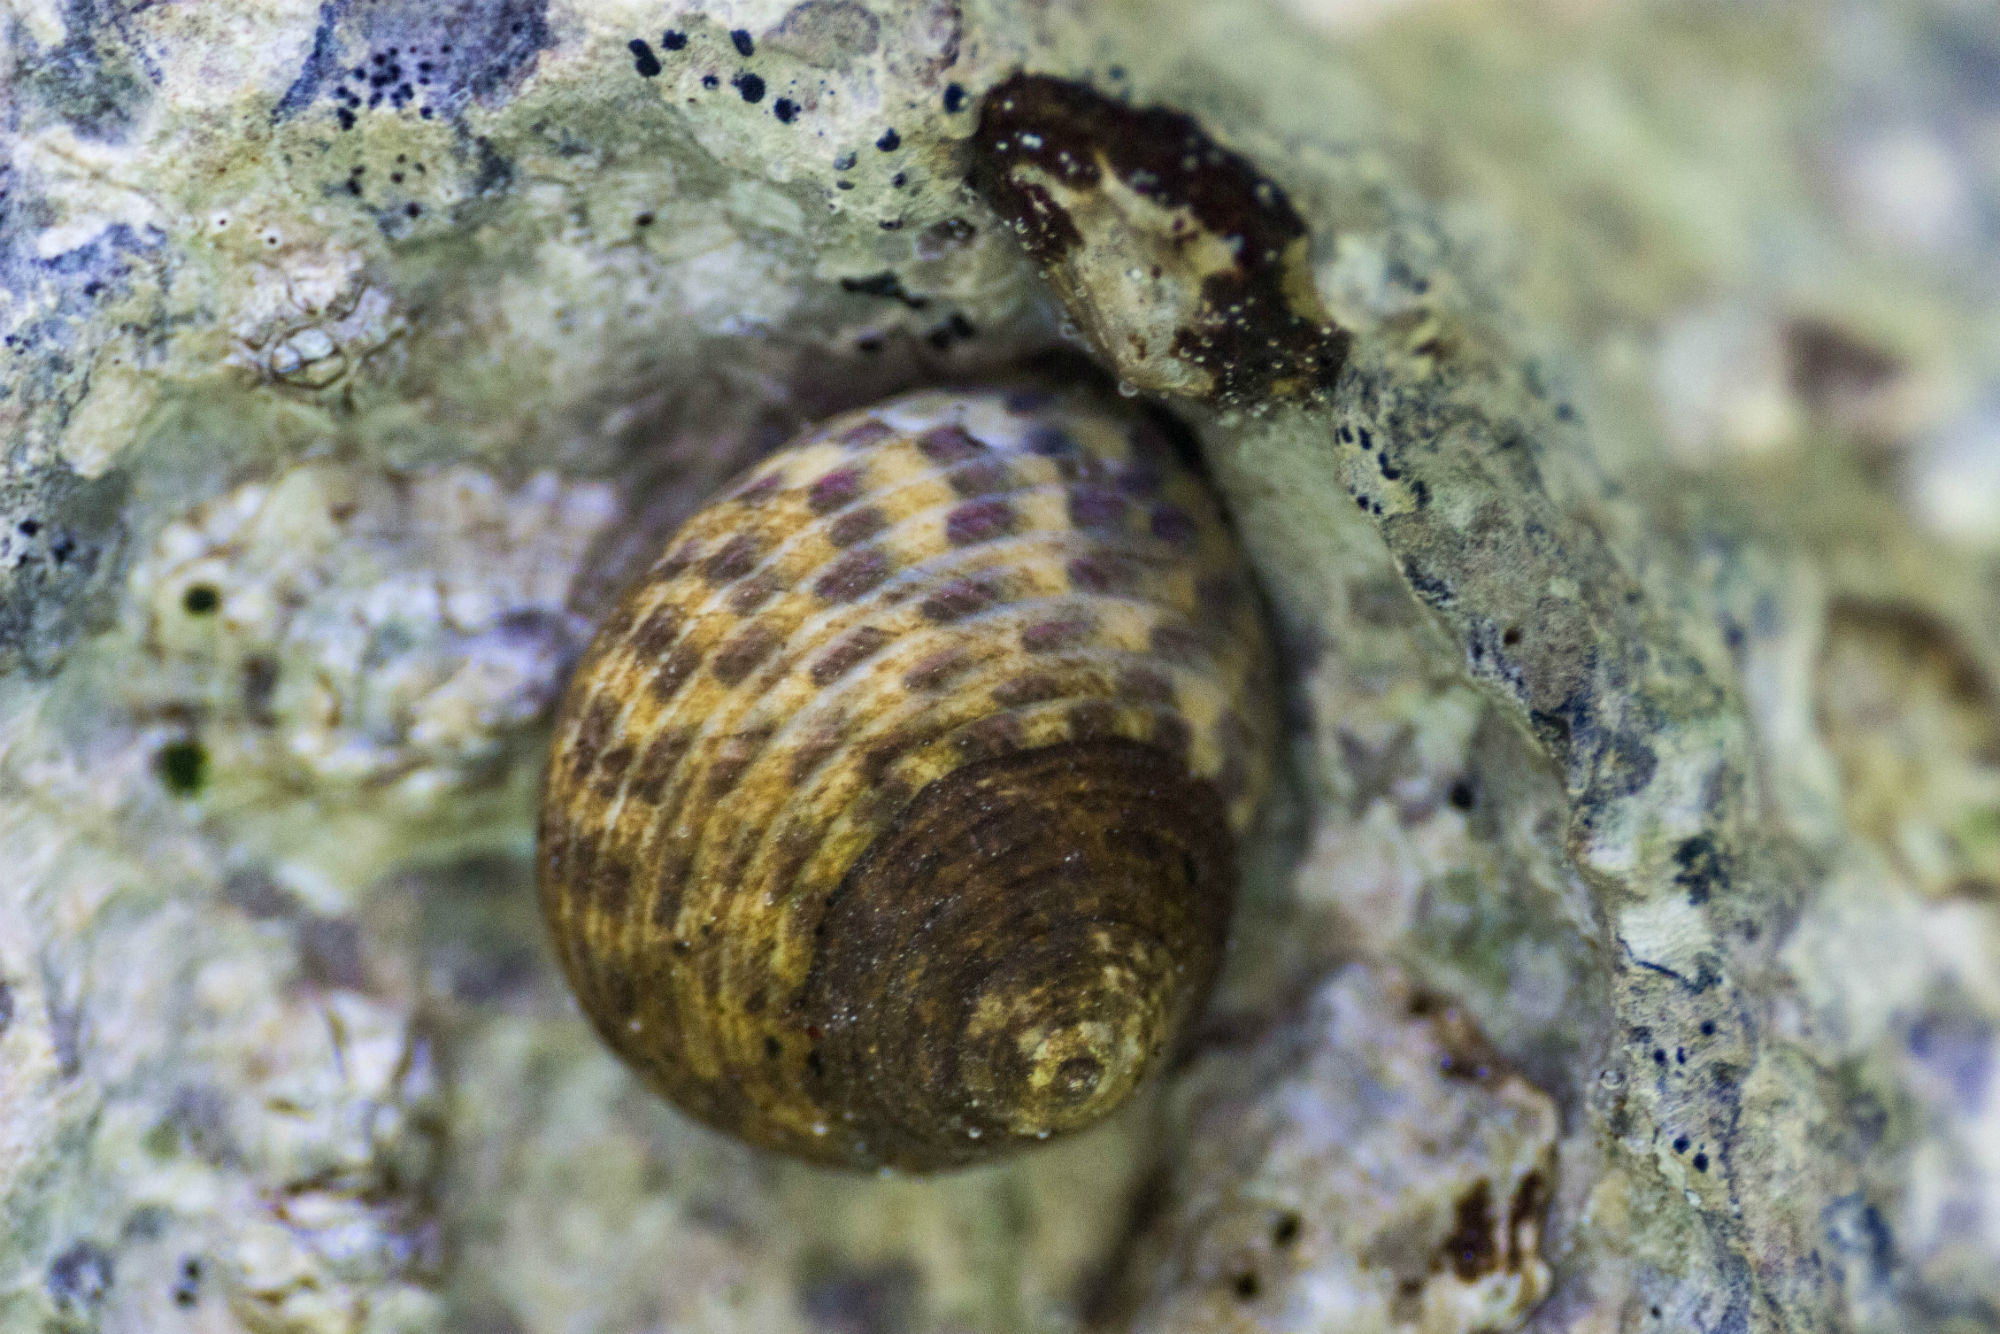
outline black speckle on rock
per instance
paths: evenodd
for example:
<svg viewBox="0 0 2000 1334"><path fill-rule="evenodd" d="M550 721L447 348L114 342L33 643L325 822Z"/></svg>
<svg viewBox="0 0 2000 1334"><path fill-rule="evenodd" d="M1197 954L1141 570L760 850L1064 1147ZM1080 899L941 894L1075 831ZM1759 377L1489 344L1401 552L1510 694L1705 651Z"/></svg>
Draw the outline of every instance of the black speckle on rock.
<svg viewBox="0 0 2000 1334"><path fill-rule="evenodd" d="M747 71L735 75L731 81L733 86L737 88L744 102L753 104L761 101L765 92L765 82L761 76Z"/></svg>
<svg viewBox="0 0 2000 1334"><path fill-rule="evenodd" d="M215 612L219 606L220 598L215 586L204 583L189 585L182 596L182 605L185 612L190 615L205 615Z"/></svg>
<svg viewBox="0 0 2000 1334"><path fill-rule="evenodd" d="M1709 1165L1709 1159L1707 1153L1696 1153L1691 1160L1691 1164L1698 1173L1706 1173Z"/></svg>
<svg viewBox="0 0 2000 1334"><path fill-rule="evenodd" d="M60 1253L49 1265L46 1278L47 1291L58 1306L68 1312L88 1312L99 1306L115 1280L114 1258L102 1247L91 1240L79 1240Z"/></svg>
<svg viewBox="0 0 2000 1334"><path fill-rule="evenodd" d="M375 0L368 4L324 0L311 54L271 114L274 121L290 120L324 96L343 103L350 116L361 106L403 108L413 103L418 85L426 88L426 103L419 114L439 110L454 116L473 100L491 104L505 99L534 69L541 51L554 45L546 14L547 0L458 0L444 5L425 0ZM365 103L355 90L366 90Z"/></svg>
<svg viewBox="0 0 2000 1334"><path fill-rule="evenodd" d="M953 312L945 321L925 335L927 342L938 351L948 350L955 342L969 340L977 331L968 318L959 312Z"/></svg>
<svg viewBox="0 0 2000 1334"><path fill-rule="evenodd" d="M714 89L720 86L720 80L715 74L707 74L702 77L701 84L704 89Z"/></svg>
<svg viewBox="0 0 2000 1334"><path fill-rule="evenodd" d="M628 49L632 52L636 72L642 77L650 79L659 75L662 71L662 66L649 44L644 39L634 38L628 44Z"/></svg>
<svg viewBox="0 0 2000 1334"><path fill-rule="evenodd" d="M670 52L677 52L685 49L688 43L688 38L684 32L672 29L663 31L661 42L662 48Z"/></svg>
<svg viewBox="0 0 2000 1334"><path fill-rule="evenodd" d="M956 114L962 111L966 104L966 93L962 85L954 82L947 85L943 93L942 101L944 110L949 114Z"/></svg>
<svg viewBox="0 0 2000 1334"><path fill-rule="evenodd" d="M839 283L844 292L882 297L899 301L911 309L920 310L929 304L926 297L909 293L893 270L884 270L878 273L856 277L843 277Z"/></svg>
<svg viewBox="0 0 2000 1334"><path fill-rule="evenodd" d="M730 36L733 46L740 55L747 58L753 55L755 48L752 36L746 29L735 29L730 32Z"/></svg>
<svg viewBox="0 0 2000 1334"><path fill-rule="evenodd" d="M203 1262L199 1257L189 1256L183 1258L171 1296L176 1306L183 1309L189 1309L198 1305L204 1269Z"/></svg>
<svg viewBox="0 0 2000 1334"><path fill-rule="evenodd" d="M1686 892L1688 904L1697 906L1707 903L1715 889L1727 886L1728 872L1715 842L1708 834L1690 836L1678 845L1674 854L1675 871L1674 883Z"/></svg>
<svg viewBox="0 0 2000 1334"><path fill-rule="evenodd" d="M847 171L854 168L858 160L857 156L854 152L850 151L836 157L831 165L837 171Z"/></svg>
<svg viewBox="0 0 2000 1334"><path fill-rule="evenodd" d="M163 745L155 755L154 766L159 779L169 792L181 796L194 796L204 787L208 776L208 757L205 747L198 739L186 738Z"/></svg>
<svg viewBox="0 0 2000 1334"><path fill-rule="evenodd" d="M884 152L893 152L901 146L900 134L892 127L885 130L875 143L877 149Z"/></svg>
<svg viewBox="0 0 2000 1334"><path fill-rule="evenodd" d="M0 979L0 1035L3 1035L11 1024L15 1009L12 988L4 979Z"/></svg>

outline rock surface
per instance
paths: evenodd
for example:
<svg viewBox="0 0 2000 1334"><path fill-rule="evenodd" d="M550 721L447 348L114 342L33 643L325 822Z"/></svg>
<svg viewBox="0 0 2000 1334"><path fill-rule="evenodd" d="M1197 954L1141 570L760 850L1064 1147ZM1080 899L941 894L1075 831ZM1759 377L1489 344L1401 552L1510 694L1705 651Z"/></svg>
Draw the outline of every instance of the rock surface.
<svg viewBox="0 0 2000 1334"><path fill-rule="evenodd" d="M2000 1330L2000 631L1992 554L2000 547L2000 179L1991 16L1952 2L1784 7L1132 0L1075 10L1031 0L709 0L677 10L522 0L120 7L54 0L19 8L0 47L0 430L0 1328L115 1331L1066 1330ZM699 497L805 420L909 386L984 379L1024 356L1080 361L1084 343L1195 426L1262 575L1286 652L1295 777L1256 848L1226 983L1185 1069L1107 1129L1004 1166L927 1182L831 1177L723 1142L655 1103L597 1045L559 988L534 912L528 853L548 702L609 595ZM1176 274L1155 212L1068 195L1088 262L1031 255L968 181L985 94L1023 66L1190 117L1277 226L1290 324L1283 375L1152 374L1118 337L1192 326L1200 353L1244 357L1227 307L1181 316L1242 258L1213 227ZM1318 316L1344 340L1338 362L1311 359Z"/></svg>

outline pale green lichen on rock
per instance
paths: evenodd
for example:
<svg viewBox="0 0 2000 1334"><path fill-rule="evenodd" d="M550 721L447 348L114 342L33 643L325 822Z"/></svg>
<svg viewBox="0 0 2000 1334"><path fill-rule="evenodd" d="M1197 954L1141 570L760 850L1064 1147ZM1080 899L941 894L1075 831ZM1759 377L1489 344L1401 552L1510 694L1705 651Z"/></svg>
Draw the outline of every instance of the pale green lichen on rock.
<svg viewBox="0 0 2000 1334"><path fill-rule="evenodd" d="M1391 1329L1985 1330L2000 1326L2000 913L1996 913L1992 472L1995 256L1977 221L2000 193L1961 148L1990 132L1991 26L1951 5L1671 12L1652 6L1121 5L867 0L552 8L527 0L443 5L21 7L6 37L0 593L0 1329L1065 1329L1137 1315L1154 1328L1273 1330L1375 1293ZM645 1098L565 1005L539 942L525 864L543 707L606 597L704 492L808 418L913 384L967 380L1063 340L1055 305L1008 229L963 184L983 93L1022 64L1183 112L1281 186L1310 232L1311 287L1353 345L1327 399L1190 408L1286 638L1300 774L1261 849L1211 1032L1168 1097L1069 1147L941 1183L830 1180L720 1142ZM1311 1134L1374 1031L1390 1064L1431 1052L1440 1012L1485 1035L1485 1086L1407 1078L1404 1107L1508 1103L1446 1172L1394 1117L1373 1123L1404 1245L1370 1251L1340 1209L1349 1149ZM1491 1222L1554 1146L1546 1216L1522 1279L1513 1301L1455 1300L1432 1226L1484 1179ZM1155 335L1169 293L1111 245L1087 331L1118 371L1117 318Z"/></svg>

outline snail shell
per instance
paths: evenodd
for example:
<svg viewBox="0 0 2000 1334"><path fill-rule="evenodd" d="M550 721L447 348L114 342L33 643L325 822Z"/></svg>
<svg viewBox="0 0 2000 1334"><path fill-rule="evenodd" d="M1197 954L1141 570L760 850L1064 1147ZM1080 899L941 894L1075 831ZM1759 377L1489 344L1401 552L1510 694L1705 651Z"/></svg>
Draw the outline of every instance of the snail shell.
<svg viewBox="0 0 2000 1334"><path fill-rule="evenodd" d="M627 591L582 660L559 713L541 819L539 871L545 913L573 990L610 1045L659 1092L695 1116L752 1142L828 1164L927 1170L967 1163L1094 1123L1129 1094L1203 1000L1221 957L1234 891L1234 845L1264 786L1270 727L1262 619L1234 543L1205 488L1148 420L1094 399L1023 390L916 394L832 420L764 461L684 525L659 561Z"/></svg>

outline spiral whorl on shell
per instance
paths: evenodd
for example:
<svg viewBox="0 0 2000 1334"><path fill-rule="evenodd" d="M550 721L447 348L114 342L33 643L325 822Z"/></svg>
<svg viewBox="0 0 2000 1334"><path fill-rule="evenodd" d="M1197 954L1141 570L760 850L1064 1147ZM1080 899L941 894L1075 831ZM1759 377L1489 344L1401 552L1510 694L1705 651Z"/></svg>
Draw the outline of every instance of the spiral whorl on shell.
<svg viewBox="0 0 2000 1334"><path fill-rule="evenodd" d="M923 1170L962 1164L1090 1124L1124 1099L1199 1005L1219 963L1234 893L1234 843L1262 789L1269 738L1262 620L1234 544L1205 488L1148 420L1094 399L1026 391L916 394L833 420L761 463L689 521L608 618L575 675L557 721L538 854L544 909L571 985L609 1043L663 1095L703 1120L756 1143L827 1163Z"/></svg>

